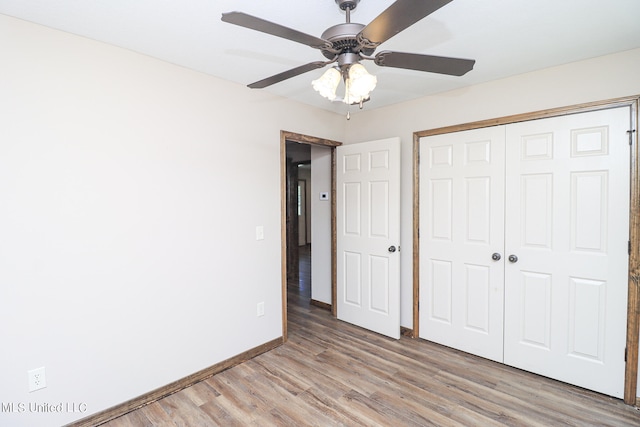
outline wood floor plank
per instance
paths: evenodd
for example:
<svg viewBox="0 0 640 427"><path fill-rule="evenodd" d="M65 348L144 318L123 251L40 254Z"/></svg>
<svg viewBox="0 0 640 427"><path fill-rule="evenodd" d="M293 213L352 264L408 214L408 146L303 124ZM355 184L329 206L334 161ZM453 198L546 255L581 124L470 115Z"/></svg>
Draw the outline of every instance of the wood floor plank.
<svg viewBox="0 0 640 427"><path fill-rule="evenodd" d="M135 413L131 413L126 416L118 418L112 421L114 427L141 427L139 426L148 427L153 427L154 425L146 416L143 412L135 411Z"/></svg>
<svg viewBox="0 0 640 427"><path fill-rule="evenodd" d="M195 405L199 406L219 396L219 393L213 388L205 381L202 381L194 385L183 390L182 393L192 401Z"/></svg>
<svg viewBox="0 0 640 427"><path fill-rule="evenodd" d="M154 402L144 407L144 410L140 410L132 412L131 414L138 412L141 414L143 414L148 421L150 426L174 426L175 424L164 410L159 402ZM134 424L138 427L142 425L148 425L144 423L142 424Z"/></svg>
<svg viewBox="0 0 640 427"><path fill-rule="evenodd" d="M427 413L432 417L436 419L440 418L443 423L439 425L505 425L494 421L476 410L467 400L452 396L451 391L447 386L437 381L431 376L414 375L410 372L401 372L394 377L394 381L390 385L387 392L395 392L403 399L416 402L419 408L418 413ZM371 398L376 399L375 393Z"/></svg>
<svg viewBox="0 0 640 427"><path fill-rule="evenodd" d="M212 400L200 406L200 409L208 415L213 421L212 425L230 427L243 427L247 425L244 421L238 418L228 411L216 400Z"/></svg>
<svg viewBox="0 0 640 427"><path fill-rule="evenodd" d="M449 399L457 402L488 418L499 421L506 425L534 426L545 427L558 422L558 417L548 416L548 412L527 401L521 400L516 400L492 387L470 381L463 377L459 377L443 371L434 379L446 387Z"/></svg>
<svg viewBox="0 0 640 427"><path fill-rule="evenodd" d="M369 426L382 426L395 425L404 426L406 425L394 417L386 407L377 407L369 398L354 390L352 390L341 398L342 405L357 413L359 418L365 422Z"/></svg>
<svg viewBox="0 0 640 427"><path fill-rule="evenodd" d="M319 388L311 388L300 395L300 399L307 405L311 406L319 410L324 412L326 416L330 418L335 425L342 426L351 426L355 427L360 426L366 426L365 420L358 415L358 414L351 411L345 412L339 401L346 393L341 395L338 399L335 399Z"/></svg>
<svg viewBox="0 0 640 427"><path fill-rule="evenodd" d="M313 358L302 357L298 359L289 358L285 360L279 359L268 361L264 358L258 363L267 363L271 362L273 366L278 365L283 369L295 375L300 381L304 380L307 384L307 390L312 387L320 389L328 396L334 399L338 399L350 390L350 387L337 380Z"/></svg>
<svg viewBox="0 0 640 427"><path fill-rule="evenodd" d="M294 425L303 425L311 420L320 425L330 424L330 419L326 418L323 412L312 406L296 404L296 395L292 394L286 389L273 382L264 381L264 377L262 372L256 372L252 377L248 378L251 383L256 394L260 396L272 409L270 413L278 418L292 420Z"/></svg>
<svg viewBox="0 0 640 427"><path fill-rule="evenodd" d="M525 373L534 376L540 387L533 387L531 382L501 381L497 389L514 398L533 402L541 408L553 408L556 419L563 417L571 422L578 423L581 419L585 425L616 426L640 426L639 416L639 409L625 404L620 400L598 394L594 392L571 386L548 379L538 377L533 374Z"/></svg>
<svg viewBox="0 0 640 427"><path fill-rule="evenodd" d="M255 423L261 419L268 418L271 407L262 400L257 398L254 393L252 388L245 380L240 369L231 369L219 374L208 380L212 385L220 394L216 399L217 403L235 417L239 419L247 425Z"/></svg>
<svg viewBox="0 0 640 427"><path fill-rule="evenodd" d="M438 426L447 425L451 427L464 427L468 425L453 418L452 414L456 409L425 399L425 393L416 394L400 392L395 388L390 390L379 390L373 393L370 397L373 401L379 404L386 405L391 404L399 410L407 413L426 414L421 416L425 419L424 426Z"/></svg>
<svg viewBox="0 0 640 427"><path fill-rule="evenodd" d="M175 426L181 427L200 426L208 426L213 425L213 420L204 412L200 410L199 406L193 403L185 393L181 393L179 392L166 397L159 402L160 405L167 414Z"/></svg>

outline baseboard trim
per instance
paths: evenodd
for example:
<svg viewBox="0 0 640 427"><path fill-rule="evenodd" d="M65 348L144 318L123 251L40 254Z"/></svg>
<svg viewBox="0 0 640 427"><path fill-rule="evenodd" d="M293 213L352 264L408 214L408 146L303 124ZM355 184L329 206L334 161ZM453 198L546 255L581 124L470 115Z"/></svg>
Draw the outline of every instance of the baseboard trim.
<svg viewBox="0 0 640 427"><path fill-rule="evenodd" d="M327 310L331 311L332 305L327 303L311 299L310 302L310 304Z"/></svg>
<svg viewBox="0 0 640 427"><path fill-rule="evenodd" d="M283 342L283 338L280 337L231 358L218 363L193 374L176 381L118 405L66 425L66 427L92 427L100 425L175 393L206 379L234 366L249 360L257 356L280 346Z"/></svg>

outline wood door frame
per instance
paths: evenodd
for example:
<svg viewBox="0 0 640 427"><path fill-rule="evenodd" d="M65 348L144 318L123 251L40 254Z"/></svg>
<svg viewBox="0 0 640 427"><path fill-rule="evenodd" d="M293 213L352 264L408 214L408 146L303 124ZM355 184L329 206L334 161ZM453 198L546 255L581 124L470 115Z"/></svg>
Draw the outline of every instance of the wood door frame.
<svg viewBox="0 0 640 427"><path fill-rule="evenodd" d="M494 126L607 109L618 107L630 107L631 115L630 119L631 129L629 133L630 153L630 227L629 231L630 241L627 316L627 341L625 355L626 364L625 373L624 402L630 405L640 405L640 401L637 401L637 389L640 322L640 161L638 145L638 132L640 95L624 97L526 113L415 132L413 134L413 304L413 338L419 338L419 300L420 295L419 282L419 195L420 177L419 173L420 155L420 139L424 137Z"/></svg>
<svg viewBox="0 0 640 427"><path fill-rule="evenodd" d="M280 161L281 183L281 254L282 310L283 334L282 339L284 343L288 340L287 317L287 242L286 211L287 207L286 186L286 182L287 178L286 173L286 144L289 142L327 147L331 149L331 268L331 313L334 318L336 314L336 208L336 202L335 198L336 194L335 172L336 162L336 147L343 144L337 141L281 130L280 133Z"/></svg>

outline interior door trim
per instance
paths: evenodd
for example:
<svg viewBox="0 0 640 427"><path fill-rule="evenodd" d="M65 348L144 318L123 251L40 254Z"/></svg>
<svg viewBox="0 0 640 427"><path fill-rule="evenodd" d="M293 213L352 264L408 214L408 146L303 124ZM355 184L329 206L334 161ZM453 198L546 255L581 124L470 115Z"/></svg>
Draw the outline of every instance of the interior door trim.
<svg viewBox="0 0 640 427"><path fill-rule="evenodd" d="M429 136L540 119L620 107L630 107L631 115L630 119L631 125L629 140L631 146L630 165L631 186L630 197L630 244L628 290L627 332L625 380L624 402L630 405L636 405L637 386L638 370L638 353L640 326L640 160L638 146L638 132L640 95L636 95L555 108L450 126L414 132L413 137L413 330L413 338L419 337L419 210L419 184L420 138Z"/></svg>
<svg viewBox="0 0 640 427"><path fill-rule="evenodd" d="M336 202L335 197L336 193L335 180L335 147L342 145L342 143L337 141L281 130L280 133L280 169L281 187L280 191L281 195L281 282L282 304L282 326L283 330L282 343L286 342L288 338L287 319L287 260L286 217L286 145L287 141L305 144L331 147L331 283L331 311L333 316L336 317Z"/></svg>

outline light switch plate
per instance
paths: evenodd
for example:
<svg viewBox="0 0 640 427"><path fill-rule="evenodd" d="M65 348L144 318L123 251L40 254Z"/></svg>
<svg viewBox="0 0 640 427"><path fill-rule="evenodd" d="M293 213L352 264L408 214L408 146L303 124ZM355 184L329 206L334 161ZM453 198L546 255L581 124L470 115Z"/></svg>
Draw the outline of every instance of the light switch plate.
<svg viewBox="0 0 640 427"><path fill-rule="evenodd" d="M327 192L321 192L319 198L320 196L320 200L329 200L329 193Z"/></svg>
<svg viewBox="0 0 640 427"><path fill-rule="evenodd" d="M257 305L257 316L259 317L264 316L265 312L265 303L263 302L259 302Z"/></svg>
<svg viewBox="0 0 640 427"><path fill-rule="evenodd" d="M263 240L264 238L264 227L262 226L256 226L256 240Z"/></svg>

